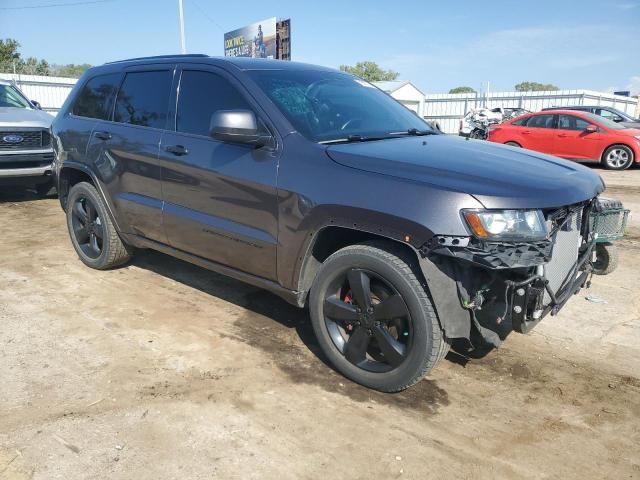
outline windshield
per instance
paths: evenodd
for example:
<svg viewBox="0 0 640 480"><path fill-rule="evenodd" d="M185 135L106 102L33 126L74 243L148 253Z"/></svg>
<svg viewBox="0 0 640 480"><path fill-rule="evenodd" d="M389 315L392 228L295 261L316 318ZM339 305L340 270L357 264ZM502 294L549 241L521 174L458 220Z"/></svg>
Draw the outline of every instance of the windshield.
<svg viewBox="0 0 640 480"><path fill-rule="evenodd" d="M292 71L288 70L249 71L253 79L299 132L311 141L324 142L350 138L385 137L413 131L434 131L431 127L411 111L374 86L351 75L334 72L307 70Z"/></svg>
<svg viewBox="0 0 640 480"><path fill-rule="evenodd" d="M606 128L616 130L621 130L626 128L626 127L604 117L595 114L589 113L583 113L588 119Z"/></svg>
<svg viewBox="0 0 640 480"><path fill-rule="evenodd" d="M0 84L0 107L30 108L29 102L23 96L17 89L10 85L6 85Z"/></svg>

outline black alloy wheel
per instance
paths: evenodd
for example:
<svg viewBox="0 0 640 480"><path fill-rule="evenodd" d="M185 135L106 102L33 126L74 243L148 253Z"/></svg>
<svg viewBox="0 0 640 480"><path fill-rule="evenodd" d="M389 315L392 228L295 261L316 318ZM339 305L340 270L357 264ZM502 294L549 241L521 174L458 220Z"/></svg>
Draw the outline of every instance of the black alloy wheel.
<svg viewBox="0 0 640 480"><path fill-rule="evenodd" d="M332 340L336 347L350 363L370 372L386 372L398 367L406 360L411 348L413 328L409 311L402 297L392 285L377 274L366 270L353 268L335 280L333 284L327 291L324 301L324 316L326 327Z"/></svg>
<svg viewBox="0 0 640 480"><path fill-rule="evenodd" d="M72 186L67 197L67 202L65 206L67 225L72 244L76 252L83 263L92 268L102 270L112 268L128 261L133 253L132 248L123 241L110 218L105 201L93 185L87 182L80 182Z"/></svg>
<svg viewBox="0 0 640 480"><path fill-rule="evenodd" d="M412 252L383 240L372 240L366 243L347 246L337 251L324 260L314 280L309 297L309 310L314 331L321 349L333 366L345 376L362 385L385 392L396 392L406 389L428 374L447 353L449 346L428 293L412 258Z"/></svg>
<svg viewBox="0 0 640 480"><path fill-rule="evenodd" d="M97 259L102 254L104 234L103 222L100 217L96 207L89 198L83 195L79 195L74 200L72 207L72 220L73 232L76 240L79 247L86 256L93 259Z"/></svg>

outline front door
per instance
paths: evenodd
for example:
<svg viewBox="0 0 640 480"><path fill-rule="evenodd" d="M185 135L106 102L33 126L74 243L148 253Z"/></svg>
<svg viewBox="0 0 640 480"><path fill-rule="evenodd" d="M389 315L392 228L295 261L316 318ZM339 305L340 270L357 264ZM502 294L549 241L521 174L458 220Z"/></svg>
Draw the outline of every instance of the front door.
<svg viewBox="0 0 640 480"><path fill-rule="evenodd" d="M174 66L162 66L139 68L126 72L116 98L115 106L111 120L99 120L94 127L87 155L94 163L113 200L121 228L124 232L134 234L165 243L166 239L162 225L162 207L161 176L158 157L159 145L166 123Z"/></svg>
<svg viewBox="0 0 640 480"><path fill-rule="evenodd" d="M214 67L190 66L184 65L180 72L174 130L163 135L160 151L163 182L164 214L163 219L169 242L173 247L239 270L269 279L276 279L277 213L277 198L276 191L278 149L273 147L256 148L251 146L221 142L209 137L211 115L218 110L253 110L266 129L265 115L230 75Z"/></svg>
<svg viewBox="0 0 640 480"><path fill-rule="evenodd" d="M542 114L529 117L525 128L521 130L522 147L548 154L553 154L555 135L555 124L557 116L552 114Z"/></svg>
<svg viewBox="0 0 640 480"><path fill-rule="evenodd" d="M577 115L559 115L558 125L554 149L554 154L563 158L584 160L585 159L598 159L600 151L601 134L598 131L592 132L585 130L590 126L598 127Z"/></svg>

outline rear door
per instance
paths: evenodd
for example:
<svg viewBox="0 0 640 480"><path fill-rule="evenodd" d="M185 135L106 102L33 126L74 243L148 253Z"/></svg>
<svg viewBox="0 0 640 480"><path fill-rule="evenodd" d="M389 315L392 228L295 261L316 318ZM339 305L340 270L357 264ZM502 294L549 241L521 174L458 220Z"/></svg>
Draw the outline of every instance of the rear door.
<svg viewBox="0 0 640 480"><path fill-rule="evenodd" d="M598 159L601 150L600 146L602 142L602 135L599 131L593 132L589 132L586 130L588 126L593 126L597 128L598 126L577 115L563 114L559 115L557 132L555 143L555 155L565 158L582 160L589 159Z"/></svg>
<svg viewBox="0 0 640 480"><path fill-rule="evenodd" d="M167 123L170 92L175 66L165 64L141 66L127 69L118 92L111 120L101 120L95 124L87 156L93 160L109 191L122 231L138 235L167 244L162 223L162 207L161 178L158 155L160 141Z"/></svg>
<svg viewBox="0 0 640 480"><path fill-rule="evenodd" d="M522 147L548 154L553 154L554 149L555 131L555 126L557 119L557 115L551 114L530 115L525 127L522 128L520 133L522 141Z"/></svg>
<svg viewBox="0 0 640 480"><path fill-rule="evenodd" d="M183 65L180 70L174 129L163 136L160 154L163 178L164 222L169 242L173 247L246 272L269 279L276 279L277 215L277 190L278 147L256 147L222 142L209 137L211 115L218 110L252 110L266 130L268 122L265 114L241 85L225 71L216 67L199 65Z"/></svg>

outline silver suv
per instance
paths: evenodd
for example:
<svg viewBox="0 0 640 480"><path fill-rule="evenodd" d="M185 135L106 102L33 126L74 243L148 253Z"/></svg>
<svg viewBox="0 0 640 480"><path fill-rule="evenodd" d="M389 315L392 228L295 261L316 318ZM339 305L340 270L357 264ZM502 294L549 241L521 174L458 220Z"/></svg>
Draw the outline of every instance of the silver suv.
<svg viewBox="0 0 640 480"><path fill-rule="evenodd" d="M51 143L50 127L54 117L40 109L39 103L31 101L14 85L7 81L0 80L0 189L10 185L18 185L33 186L41 194L49 194L53 187L53 167L54 155Z"/></svg>

